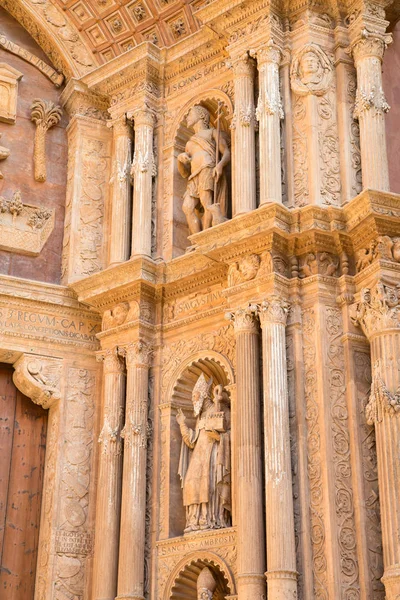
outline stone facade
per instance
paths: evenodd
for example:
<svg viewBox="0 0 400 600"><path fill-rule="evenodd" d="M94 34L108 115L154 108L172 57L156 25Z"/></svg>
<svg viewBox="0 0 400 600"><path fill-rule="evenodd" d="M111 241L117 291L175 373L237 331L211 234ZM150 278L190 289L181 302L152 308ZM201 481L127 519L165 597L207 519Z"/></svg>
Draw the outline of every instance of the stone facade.
<svg viewBox="0 0 400 600"><path fill-rule="evenodd" d="M49 413L35 589L33 600L218 600L229 599L400 600L399 487L399 378L400 192L397 162L399 110L396 71L400 58L399 7L389 0L314 3L250 1L123 1L0 0L0 121L4 110L0 156L0 362L13 365L15 387Z"/></svg>

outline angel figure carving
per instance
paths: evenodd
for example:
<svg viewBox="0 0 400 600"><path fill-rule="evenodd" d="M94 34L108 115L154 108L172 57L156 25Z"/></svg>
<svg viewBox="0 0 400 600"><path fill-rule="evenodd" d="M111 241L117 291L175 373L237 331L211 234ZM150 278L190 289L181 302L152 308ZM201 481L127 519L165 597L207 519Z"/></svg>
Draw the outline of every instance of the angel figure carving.
<svg viewBox="0 0 400 600"><path fill-rule="evenodd" d="M195 132L186 144L185 151L178 156L178 168L180 175L188 180L187 188L183 198L183 207L191 235L225 221L227 216L228 190L226 175L224 169L230 161L230 152L227 140L224 133L219 131L219 119L217 129L210 127L210 113L206 108L200 105L196 105L190 109L186 120L187 126L193 128Z"/></svg>
<svg viewBox="0 0 400 600"><path fill-rule="evenodd" d="M202 373L194 386L192 395L193 409L196 422L194 429L189 428L182 410L178 410L177 419L182 437L181 453L178 473L180 477L183 491L183 501L186 511L186 526L184 532L189 533L194 531L229 527L231 523L231 471L230 448L230 420L229 397L222 385L216 385L211 395L212 379L208 381Z"/></svg>

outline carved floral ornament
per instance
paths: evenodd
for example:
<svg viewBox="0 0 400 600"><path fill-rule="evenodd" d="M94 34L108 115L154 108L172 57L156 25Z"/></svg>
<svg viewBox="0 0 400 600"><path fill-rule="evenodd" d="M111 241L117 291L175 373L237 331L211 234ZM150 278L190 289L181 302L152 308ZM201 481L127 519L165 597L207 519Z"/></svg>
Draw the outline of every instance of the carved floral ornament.
<svg viewBox="0 0 400 600"><path fill-rule="evenodd" d="M313 43L304 46L296 52L293 58L290 72L292 89L297 95L304 96L310 94L320 96L325 94L328 90L331 84L333 73L333 63L321 47Z"/></svg>

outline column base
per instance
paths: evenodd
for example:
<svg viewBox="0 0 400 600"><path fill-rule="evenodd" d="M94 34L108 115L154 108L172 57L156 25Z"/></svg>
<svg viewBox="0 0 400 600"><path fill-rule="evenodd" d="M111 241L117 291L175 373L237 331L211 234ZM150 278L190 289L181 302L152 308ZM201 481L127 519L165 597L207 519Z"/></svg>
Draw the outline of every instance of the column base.
<svg viewBox="0 0 400 600"><path fill-rule="evenodd" d="M146 599L142 596L138 595L126 594L121 594L123 595L119 595L114 599L117 600L144 600Z"/></svg>
<svg viewBox="0 0 400 600"><path fill-rule="evenodd" d="M296 571L286 570L276 570L272 571L268 571L264 574L267 580L268 597L277 600L292 600L297 597L297 580L298 574Z"/></svg>
<svg viewBox="0 0 400 600"><path fill-rule="evenodd" d="M398 600L400 597L400 564L396 564L386 569L383 576L381 580L385 587L386 600Z"/></svg>
<svg viewBox="0 0 400 600"><path fill-rule="evenodd" d="M253 574L247 574L245 575L239 575L237 578L237 586L238 592L237 596L238 600L253 600L257 598L261 600L266 598L266 590L265 579L263 575Z"/></svg>

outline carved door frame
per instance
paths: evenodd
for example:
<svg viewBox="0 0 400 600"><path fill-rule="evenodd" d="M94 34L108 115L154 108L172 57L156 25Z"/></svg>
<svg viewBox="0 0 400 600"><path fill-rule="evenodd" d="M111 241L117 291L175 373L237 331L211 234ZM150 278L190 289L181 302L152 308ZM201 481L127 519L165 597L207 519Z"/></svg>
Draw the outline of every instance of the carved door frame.
<svg viewBox="0 0 400 600"><path fill-rule="evenodd" d="M94 473L93 445L95 441L95 421L94 404L97 369L75 367L69 356L57 357L0 347L0 361L14 366L13 381L17 388L35 403L48 410L48 423L38 552L34 600L53 600L60 591L81 599L89 597L90 579L88 570L91 565L90 560L93 544L93 527L92 508L95 504L93 495L89 496L94 487L93 477L89 477L86 491L75 471L84 470ZM79 508L77 499L65 497L70 495L64 493L66 481L77 488L78 500L82 497L85 511ZM90 424L87 430L78 423L79 419L85 420L89 413ZM84 439L91 438L84 446L74 442L81 434ZM71 416L77 409L78 413L75 419L77 425L71 422ZM67 508L70 512L68 523L66 516ZM75 438L69 439L75 431ZM77 526L70 526L71 521Z"/></svg>

